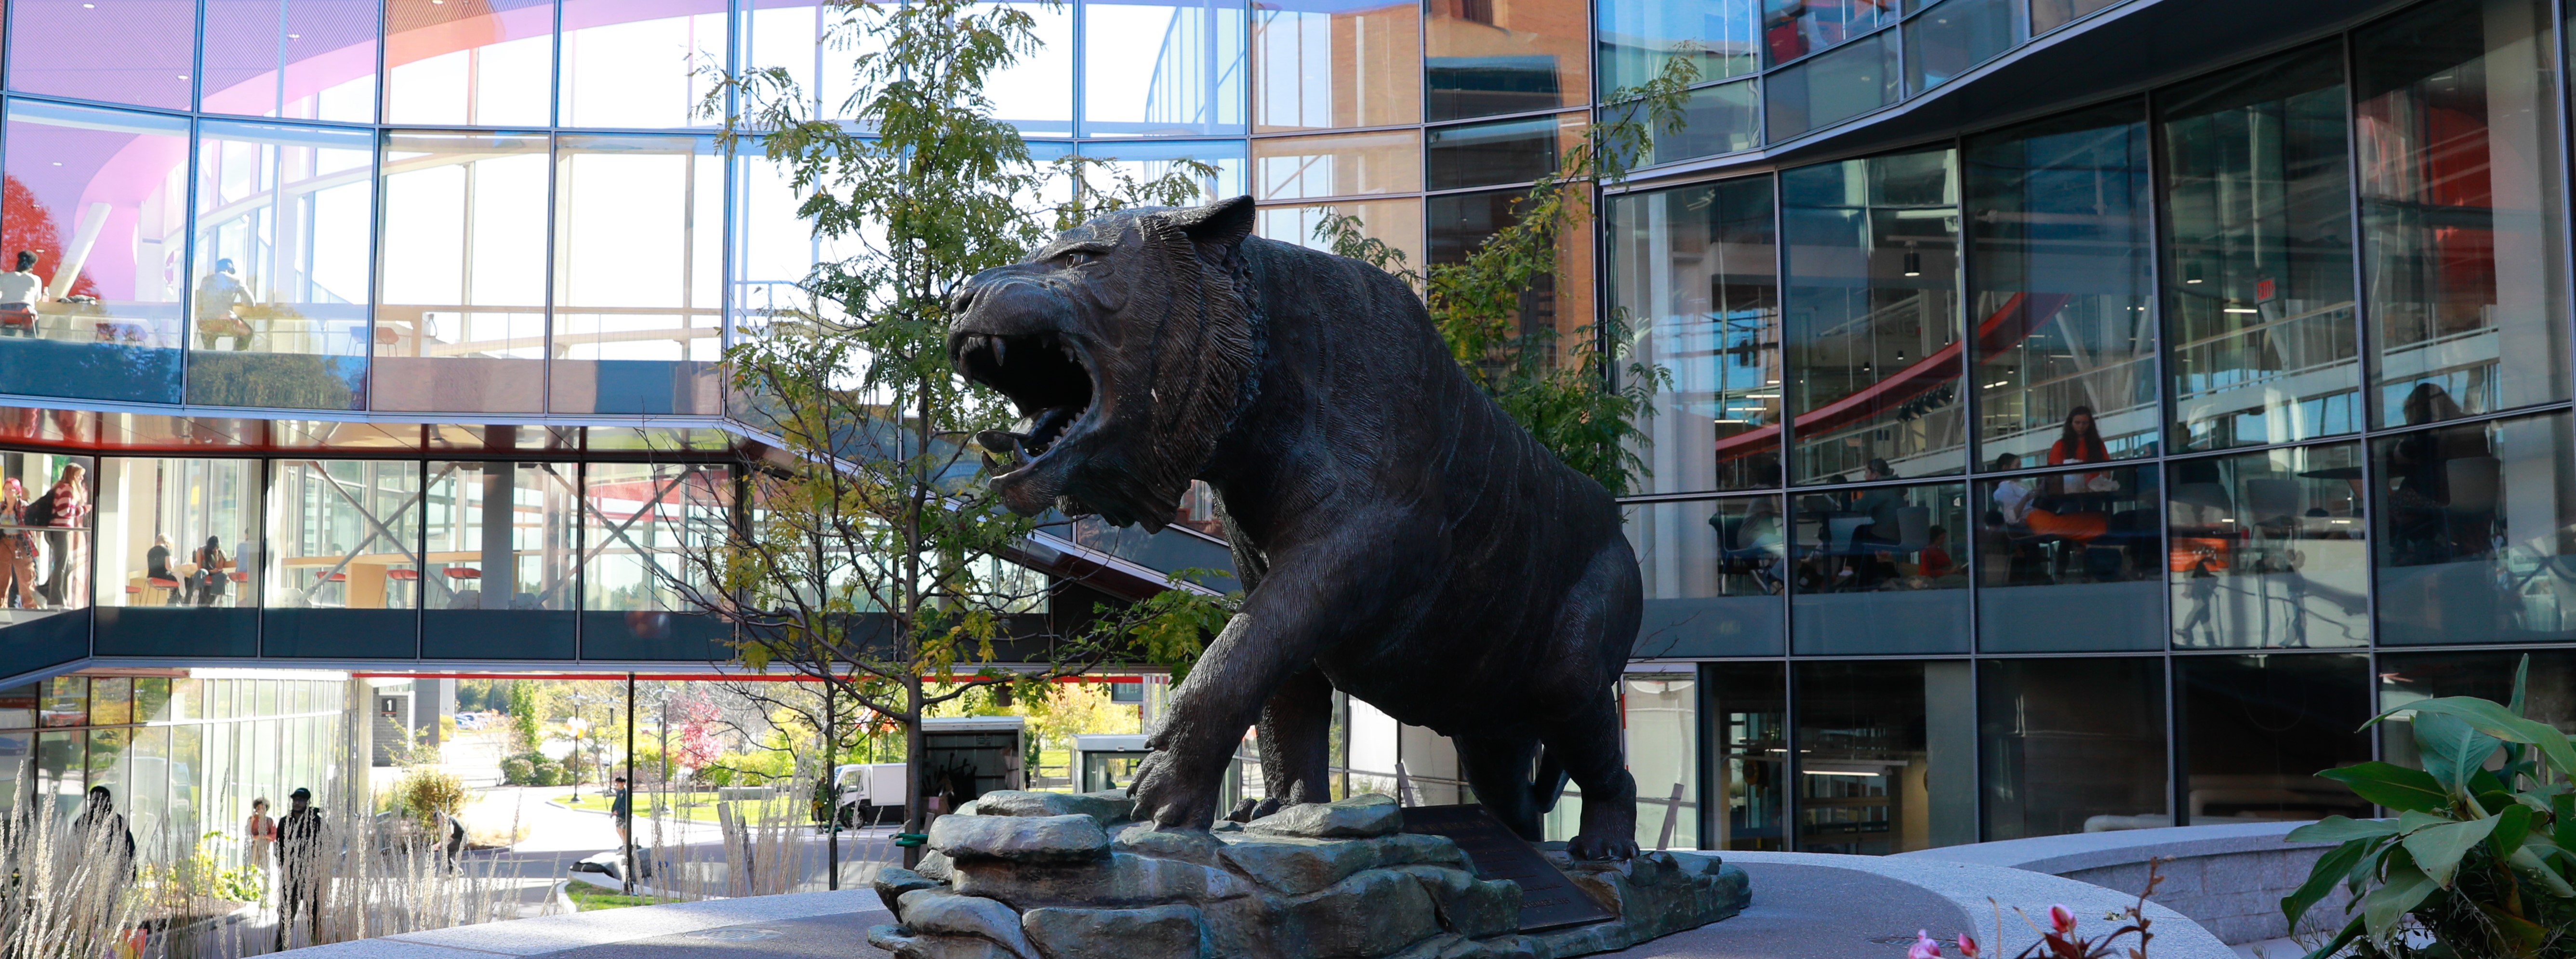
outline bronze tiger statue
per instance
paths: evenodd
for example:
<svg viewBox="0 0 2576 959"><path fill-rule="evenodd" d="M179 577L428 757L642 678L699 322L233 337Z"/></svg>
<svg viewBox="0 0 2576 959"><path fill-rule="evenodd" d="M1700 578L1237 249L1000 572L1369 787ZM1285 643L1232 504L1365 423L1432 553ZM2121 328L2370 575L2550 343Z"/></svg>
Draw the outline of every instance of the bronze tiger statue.
<svg viewBox="0 0 2576 959"><path fill-rule="evenodd" d="M1237 815L1263 815L1284 804L1327 801L1330 693L1338 688L1397 719L1450 736L1477 800L1531 841L1569 777L1582 791L1581 826L1568 851L1593 860L1634 854L1635 788L1625 765L1615 685L1640 622L1640 575L1615 502L1602 486L1559 461L1468 380L1411 288L1369 264L1253 236L1254 202L1241 197L1201 207L1134 209L1107 214L1063 233L1020 263L981 272L956 292L947 349L956 371L1005 394L1024 417L1016 429L983 433L978 444L998 455L991 491L1022 516L1053 507L1158 531L1173 520L1191 479L1210 484L1247 598L1180 686L1132 786L1139 814L1166 829L1207 829L1227 765L1246 728L1257 724L1268 798Z"/></svg>

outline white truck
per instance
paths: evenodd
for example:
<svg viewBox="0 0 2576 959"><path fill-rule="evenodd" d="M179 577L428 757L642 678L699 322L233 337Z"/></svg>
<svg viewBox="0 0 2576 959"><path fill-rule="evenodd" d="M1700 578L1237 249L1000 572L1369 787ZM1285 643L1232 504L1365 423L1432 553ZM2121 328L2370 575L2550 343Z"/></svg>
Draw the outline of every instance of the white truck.
<svg viewBox="0 0 2576 959"><path fill-rule="evenodd" d="M900 824L905 814L907 767L904 763L843 764L834 770L839 791L838 796L839 821L844 826L864 826L876 824Z"/></svg>

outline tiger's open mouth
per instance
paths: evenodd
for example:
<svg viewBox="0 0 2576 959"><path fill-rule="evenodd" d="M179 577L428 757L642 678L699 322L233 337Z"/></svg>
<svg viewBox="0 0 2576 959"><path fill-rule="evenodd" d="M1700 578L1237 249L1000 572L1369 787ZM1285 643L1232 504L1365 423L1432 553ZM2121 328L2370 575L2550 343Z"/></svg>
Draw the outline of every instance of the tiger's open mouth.
<svg viewBox="0 0 2576 959"><path fill-rule="evenodd" d="M1008 398L1022 417L1012 430L988 430L978 434L977 442L990 455L1005 459L987 462L997 477L1023 470L1093 423L1095 388L1093 372L1072 340L1051 331L1008 335L969 332L960 332L951 336L950 352L953 365L971 381L997 389Z"/></svg>

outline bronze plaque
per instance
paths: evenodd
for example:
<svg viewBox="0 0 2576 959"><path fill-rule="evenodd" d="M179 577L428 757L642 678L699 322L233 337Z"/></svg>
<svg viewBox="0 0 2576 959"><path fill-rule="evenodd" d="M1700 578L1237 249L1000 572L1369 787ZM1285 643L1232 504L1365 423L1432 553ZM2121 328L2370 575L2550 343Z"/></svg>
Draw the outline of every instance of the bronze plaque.
<svg viewBox="0 0 2576 959"><path fill-rule="evenodd" d="M1468 856L1473 873L1482 880L1511 880L1523 890L1519 930L1529 932L1617 919L1580 890L1534 847L1477 804L1407 807L1402 810L1404 832L1443 836L1452 839Z"/></svg>

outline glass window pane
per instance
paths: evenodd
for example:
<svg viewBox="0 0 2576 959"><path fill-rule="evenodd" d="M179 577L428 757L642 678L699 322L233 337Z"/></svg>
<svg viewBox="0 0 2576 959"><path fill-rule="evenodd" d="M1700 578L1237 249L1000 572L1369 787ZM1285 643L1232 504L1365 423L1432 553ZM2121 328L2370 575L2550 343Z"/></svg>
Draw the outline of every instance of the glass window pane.
<svg viewBox="0 0 2576 959"><path fill-rule="evenodd" d="M90 724L100 726L129 724L135 722L133 711L133 680L123 677L93 678L90 690Z"/></svg>
<svg viewBox="0 0 2576 959"><path fill-rule="evenodd" d="M2031 0L2030 8L2031 30L2034 35L2051 31L2074 20L2114 5L2120 0Z"/></svg>
<svg viewBox="0 0 2576 959"><path fill-rule="evenodd" d="M200 126L192 349L187 373L190 403L232 406L356 409L365 407L374 211L374 136L367 132L213 122Z"/></svg>
<svg viewBox="0 0 2576 959"><path fill-rule="evenodd" d="M1257 5L1252 18L1252 64L1256 81L1252 97L1254 132L1385 126L1418 123L1421 117L1421 10L1417 4L1379 5L1369 0L1301 0Z"/></svg>
<svg viewBox="0 0 2576 959"><path fill-rule="evenodd" d="M80 731L40 733L38 737L35 775L37 808L64 817L76 815L86 789L86 735Z"/></svg>
<svg viewBox="0 0 2576 959"><path fill-rule="evenodd" d="M582 505L583 656L599 658L704 658L721 626L702 616L680 590L683 583L704 595L709 588L686 559L692 549L706 549L731 521L732 481L727 469L718 465L594 463L585 468Z"/></svg>
<svg viewBox="0 0 2576 959"><path fill-rule="evenodd" d="M374 0L207 0L203 41L202 109L207 112L296 119L368 123L375 121L378 5Z"/></svg>
<svg viewBox="0 0 2576 959"><path fill-rule="evenodd" d="M1798 852L1880 855L1972 842L1977 839L1977 783L1966 771L1975 764L1974 693L1969 662L1961 661L1797 662L1795 779L1798 783Z"/></svg>
<svg viewBox="0 0 2576 959"><path fill-rule="evenodd" d="M1561 349L1578 337L1589 336L1594 314L1594 229L1588 218L1558 232L1558 261L1563 275L1543 274L1535 278L1523 300L1521 328L1526 331L1553 330ZM1425 200L1428 244L1427 259L1430 263L1459 263L1469 256L1493 234L1517 221L1516 207L1526 196L1524 189L1432 196Z"/></svg>
<svg viewBox="0 0 2576 959"><path fill-rule="evenodd" d="M2369 640L2363 482L2358 446L2344 444L2181 461L2167 464L2168 542L2175 646L2180 648L2345 647L2364 645Z"/></svg>
<svg viewBox="0 0 2576 959"><path fill-rule="evenodd" d="M1555 169L1557 161L1557 120L1551 116L1493 123L1428 129L1425 133L1429 189L1442 190L1532 181Z"/></svg>
<svg viewBox="0 0 2576 959"><path fill-rule="evenodd" d="M2164 552L2157 469L2147 466L2084 472L2011 477L1977 483L1980 511L1978 555L1980 650L1987 652L2154 650L2162 648Z"/></svg>
<svg viewBox="0 0 2576 959"><path fill-rule="evenodd" d="M11 100L6 111L8 199L0 212L12 258L35 253L30 270L0 274L0 392L170 404L178 400L184 243L188 130L185 119Z"/></svg>
<svg viewBox="0 0 2576 959"><path fill-rule="evenodd" d="M1637 799L1636 842L1644 850L1699 849L1700 841L1698 683L1693 671L1667 674L1634 673L1623 676L1620 683L1626 764L1634 779Z"/></svg>
<svg viewBox="0 0 2576 959"><path fill-rule="evenodd" d="M1243 134L1245 127L1246 9L1241 0L1091 0L1080 5L1087 45L1080 133L1085 136L1206 135Z"/></svg>
<svg viewBox="0 0 2576 959"><path fill-rule="evenodd" d="M1763 21L1763 44L1768 61L1776 65L1819 50L1827 49L1898 20L1905 5L1877 0L1764 0Z"/></svg>
<svg viewBox="0 0 2576 959"><path fill-rule="evenodd" d="M1789 478L1792 483L1941 475L1965 470L1964 410L1960 401L1956 183L1952 150L1934 150L1791 169L1780 174L1786 236L1785 279L1786 338L1791 378L1787 395L1794 439Z"/></svg>
<svg viewBox="0 0 2576 959"><path fill-rule="evenodd" d="M192 104L197 5L189 0L132 0L102 3L89 0L18 0L8 5L9 88L14 91L181 110Z"/></svg>
<svg viewBox="0 0 2576 959"><path fill-rule="evenodd" d="M1403 266L1419 271L1424 263L1423 201L1415 197L1389 200L1351 201L1315 205L1266 207L1259 209L1255 235L1330 252L1330 242L1317 238L1316 231L1328 216L1358 217L1361 235L1386 243L1404 255Z"/></svg>
<svg viewBox="0 0 2576 959"><path fill-rule="evenodd" d="M1422 188L1422 150L1419 135L1410 130L1314 137L1268 138L1252 140L1255 199L1266 201L1417 192Z"/></svg>
<svg viewBox="0 0 2576 959"><path fill-rule="evenodd" d="M690 137L563 136L557 151L554 332L550 409L559 412L715 414L720 411L715 363L722 350L721 272L722 164L709 140Z"/></svg>
<svg viewBox="0 0 2576 959"><path fill-rule="evenodd" d="M2186 790L2182 825L2203 825L2234 821L2317 819L2332 814L2367 818L2373 809L2342 783L2314 776L2315 772L2371 760L2371 747L2362 725L2373 716L2370 662L2366 654L2353 653L2198 657L2177 657L2171 662L2180 688L2177 696Z"/></svg>
<svg viewBox="0 0 2576 959"><path fill-rule="evenodd" d="M667 0L649 5L615 0L564 0L561 11L562 57L559 125L567 127L664 128L712 125L715 119L696 117L695 110L710 84L700 70L710 64L726 64L727 0Z"/></svg>
<svg viewBox="0 0 2576 959"><path fill-rule="evenodd" d="M2569 415L2562 412L2527 418L2475 423L2374 440L2381 642L2396 644L2485 643L2576 638L2576 478L2569 475L2576 449Z"/></svg>
<svg viewBox="0 0 2576 959"><path fill-rule="evenodd" d="M272 462L269 542L275 560L266 567L268 600L271 606L290 609L416 609L419 604L419 582L423 565L419 550L421 481L419 462L283 460Z"/></svg>
<svg viewBox="0 0 2576 959"><path fill-rule="evenodd" d="M253 459L102 459L98 570L111 584L101 597L101 606L148 607L249 608L259 606L258 584L249 572L260 568L255 552L260 539L260 462ZM165 627L186 632L210 627L173 624Z"/></svg>
<svg viewBox="0 0 2576 959"><path fill-rule="evenodd" d="M1785 665L1777 662L1728 662L1703 665L1702 677L1709 687L1710 735L1714 737L1713 795L1724 797L1725 807L1714 816L1708 849L1783 851L1788 750L1786 737L1787 717Z"/></svg>
<svg viewBox="0 0 2576 959"><path fill-rule="evenodd" d="M1618 195L1607 202L1611 310L1624 316L1635 359L1662 367L1670 385L1658 384L1649 402L1654 415L1639 422L1653 442L1638 452L1650 466L1643 493L1772 488L1780 484L1781 338L1771 178L1752 177L1655 192Z"/></svg>
<svg viewBox="0 0 2576 959"><path fill-rule="evenodd" d="M2165 147L2165 325L2174 400L2174 445L2184 451L2275 443L2349 432L2360 426L2345 110L2339 47L2325 45L2188 83L2159 97Z"/></svg>
<svg viewBox="0 0 2576 959"><path fill-rule="evenodd" d="M427 468L434 478L426 498L426 562L432 574L423 577L424 606L437 610L572 610L575 600L573 548L575 491L570 463L431 463Z"/></svg>
<svg viewBox="0 0 2576 959"><path fill-rule="evenodd" d="M1968 577L1963 562L1963 531L1967 529L1964 486L1952 483L1811 492L1795 495L1795 525L1792 532L1793 652L1803 655L1967 652Z"/></svg>
<svg viewBox="0 0 2576 959"><path fill-rule="evenodd" d="M52 678L45 681L43 706L40 718L42 726L48 728L75 727L89 725L89 679L85 677L70 676Z"/></svg>
<svg viewBox="0 0 2576 959"><path fill-rule="evenodd" d="M1751 73L1759 68L1756 35L1760 16L1758 0L1604 0L1598 4L1597 50L1599 95L1606 100L1614 91L1642 85L1661 77L1667 61L1684 55L1695 61L1698 81L1707 82Z"/></svg>
<svg viewBox="0 0 2576 959"><path fill-rule="evenodd" d="M1192 175L1199 183L1202 198L1209 201L1244 195L1248 192L1246 177L1246 140L1192 141L1177 140L1129 141L1083 143L1079 151L1083 156L1103 160L1110 169L1089 174L1093 182L1107 185L1121 175L1140 183L1159 179L1180 168L1177 161L1196 161L1214 167L1214 175ZM1029 202L1050 202L1044 198L1030 197ZM1041 156L1038 162L1045 163L1049 159Z"/></svg>
<svg viewBox="0 0 2576 959"><path fill-rule="evenodd" d="M422 125L545 126L552 118L551 100L542 93L554 87L554 4L549 0L478 0L472 3L447 3L442 0L385 0L387 35L384 55L387 73L384 119L387 123Z"/></svg>
<svg viewBox="0 0 2576 959"><path fill-rule="evenodd" d="M380 263L382 282L371 406L379 410L534 413L543 411L549 171L547 139L541 135L395 133L387 135L383 171L384 209Z"/></svg>
<svg viewBox="0 0 2576 959"><path fill-rule="evenodd" d="M1024 135L1070 135L1073 131L1074 13L1072 4L1019 3L1011 4L977 4L973 9L981 16L1008 9L1030 16L1038 48L1010 65L987 74L983 90L993 102L994 116L1015 125ZM831 60L852 60L853 51L826 46L824 54L827 77L835 72ZM829 87L833 94L823 106L837 114L849 94ZM1238 79L1231 85L1221 85L1221 95L1226 91L1239 98L1242 94ZM1239 124L1239 107L1224 111ZM852 45L874 42L853 38ZM1230 29L1242 30L1238 19Z"/></svg>
<svg viewBox="0 0 2576 959"><path fill-rule="evenodd" d="M1570 107L1588 103L1591 88L1585 6L1565 0L1438 0L1429 5L1425 62L1426 120L1433 122Z"/></svg>
<svg viewBox="0 0 2576 959"><path fill-rule="evenodd" d="M1906 87L1910 95L1939 86L2010 49L2014 41L2014 0L1943 0L1904 25Z"/></svg>
<svg viewBox="0 0 2576 959"><path fill-rule="evenodd" d="M1738 499L1669 503L1633 504L1626 507L1626 535L1636 553L1644 588L1643 613L1632 657L1647 658L1760 655L1781 655L1784 629L1782 592L1787 572L1787 533L1776 495Z"/></svg>
<svg viewBox="0 0 2576 959"><path fill-rule="evenodd" d="M1896 35L1891 31L1799 66L1770 74L1765 80L1767 136L1771 142L1781 142L1894 103L1899 98Z"/></svg>
<svg viewBox="0 0 2576 959"><path fill-rule="evenodd" d="M2410 704L2429 698L2472 696L2503 704L2514 699L2516 671L2528 666L2523 689L2525 717L2576 733L2576 650L2557 651L2383 654L2376 663L2380 678L2378 708L2384 711L2401 710ZM2414 712L2397 712L2379 726L2383 761L2409 768L2419 768L2422 760L2412 727Z"/></svg>
<svg viewBox="0 0 2576 959"><path fill-rule="evenodd" d="M2371 360L2378 426L2415 425L2457 416L2565 399L2569 396L2561 193L2549 10L2533 0L2445 0L2355 34L2365 288L2374 329Z"/></svg>
<svg viewBox="0 0 2576 959"><path fill-rule="evenodd" d="M1759 145L1762 137L1758 81L1749 80L1692 89L1681 105L1683 125L1679 130L1667 131L1648 123L1652 163L1661 164L1752 149Z"/></svg>
<svg viewBox="0 0 2576 959"><path fill-rule="evenodd" d="M2052 835L2171 825L2163 660L2152 658L2080 658L2076 659L1994 659L1980 663L1980 761L1985 794L1985 841Z"/></svg>
<svg viewBox="0 0 2576 959"><path fill-rule="evenodd" d="M1969 140L1963 172L1975 267L1970 271L1972 314L1979 317L1975 374L1980 461L1994 470L2151 455L2157 451L2161 413L2157 405L2156 336L2149 279L2148 137L2141 103L2132 100ZM2079 417L2090 424L2089 435L2070 436Z"/></svg>
<svg viewBox="0 0 2576 959"><path fill-rule="evenodd" d="M44 684L37 682L31 682L0 688L0 729L20 729L33 728L38 725L38 715L44 704ZM0 768L8 764L0 761Z"/></svg>
<svg viewBox="0 0 2576 959"><path fill-rule="evenodd" d="M93 459L36 453L0 452L0 507L0 558L7 568L0 570L0 625L12 625L91 605L89 577L96 483L91 474Z"/></svg>

